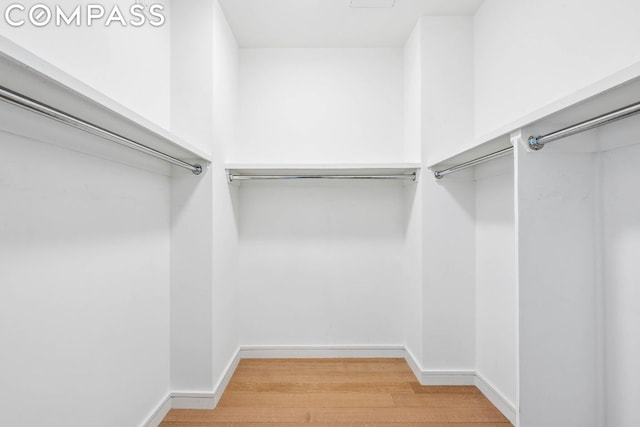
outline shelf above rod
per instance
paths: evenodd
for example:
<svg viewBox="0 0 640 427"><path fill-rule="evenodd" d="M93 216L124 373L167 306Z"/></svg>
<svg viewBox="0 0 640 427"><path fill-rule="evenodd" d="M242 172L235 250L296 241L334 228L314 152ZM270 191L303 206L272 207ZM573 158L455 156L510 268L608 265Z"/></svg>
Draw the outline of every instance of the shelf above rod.
<svg viewBox="0 0 640 427"><path fill-rule="evenodd" d="M313 175L287 174L273 175L242 175L229 172L228 175L229 182L252 180L303 180L307 179L316 180L406 180L416 182L417 178L417 173L405 174L373 175L343 175L339 174Z"/></svg>
<svg viewBox="0 0 640 427"><path fill-rule="evenodd" d="M0 100L7 103L75 128L89 133L159 159L174 165L190 170L195 175L200 175L203 170L202 166L198 164L191 164L184 161L112 132L89 122L73 116L64 112L0 86Z"/></svg>
<svg viewBox="0 0 640 427"><path fill-rule="evenodd" d="M465 162L448 168L434 171L434 175L436 179L440 179L449 174L457 172L477 165L512 153L514 148L511 146L475 159L470 161Z"/></svg>

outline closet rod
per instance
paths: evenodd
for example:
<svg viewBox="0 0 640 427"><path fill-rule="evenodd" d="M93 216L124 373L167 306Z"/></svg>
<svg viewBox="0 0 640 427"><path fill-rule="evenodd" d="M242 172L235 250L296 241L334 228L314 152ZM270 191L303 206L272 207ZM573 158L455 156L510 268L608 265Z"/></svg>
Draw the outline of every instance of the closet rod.
<svg viewBox="0 0 640 427"><path fill-rule="evenodd" d="M541 150L545 144L604 125L640 113L640 102L636 103L591 119L585 121L569 127L553 132L543 136L530 136L528 140L529 148L536 151Z"/></svg>
<svg viewBox="0 0 640 427"><path fill-rule="evenodd" d="M434 175L436 179L440 179L449 174L457 172L462 170L496 158L504 156L511 153L513 150L512 146L475 159L467 162L456 165L446 169L434 171Z"/></svg>
<svg viewBox="0 0 640 427"><path fill-rule="evenodd" d="M47 105L24 96L0 86L0 99L10 104L44 116L70 126L87 132L97 136L111 141L140 152L157 158L172 164L192 171L196 175L200 175L203 170L202 166L198 164L191 164L112 132L91 123L68 114Z"/></svg>
<svg viewBox="0 0 640 427"><path fill-rule="evenodd" d="M229 182L245 180L276 180L281 179L285 180L302 179L336 179L359 180L409 180L415 182L418 174L414 173L410 174L380 175L238 175L230 173L228 174Z"/></svg>

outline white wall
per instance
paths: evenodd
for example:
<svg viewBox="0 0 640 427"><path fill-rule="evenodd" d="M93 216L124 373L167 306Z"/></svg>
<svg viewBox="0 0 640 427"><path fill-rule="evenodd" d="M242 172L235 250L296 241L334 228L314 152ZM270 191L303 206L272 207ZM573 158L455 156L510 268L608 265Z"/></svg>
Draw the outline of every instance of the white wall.
<svg viewBox="0 0 640 427"><path fill-rule="evenodd" d="M402 280L406 281L406 297L407 305L405 311L405 344L408 350L416 361L422 361L422 324L422 214L422 181L427 174L419 177L418 184L405 187L405 207L408 217L405 238L405 274ZM421 162L422 144L422 120L421 113L422 99L421 86L422 82L421 67L422 58L421 43L421 25L416 25L404 47L404 125L405 159Z"/></svg>
<svg viewBox="0 0 640 427"><path fill-rule="evenodd" d="M640 374L637 361L640 360L640 307L640 270L637 260L637 255L640 248L640 200L638 196L637 185L640 180L638 165L640 161L640 144L629 147L602 153L602 206L604 231L603 235L605 320L606 388L606 416L607 426L632 427L640 424L640 418L636 404L640 399Z"/></svg>
<svg viewBox="0 0 640 427"><path fill-rule="evenodd" d="M402 184L395 182L250 182L240 187L240 264L238 268L240 279L240 294L241 344L250 345L403 345L403 318L405 286L402 280L404 256L405 210Z"/></svg>
<svg viewBox="0 0 640 427"><path fill-rule="evenodd" d="M549 147L540 152L527 152L518 144L517 167L519 300L519 415L521 427L581 425L594 427L601 424L599 420L601 406L598 401L598 332L596 290L598 285L596 216L597 194L595 183L598 178L595 157L593 153L556 153Z"/></svg>
<svg viewBox="0 0 640 427"><path fill-rule="evenodd" d="M224 161L236 141L236 131L238 107L238 49L236 40L228 25L217 0L213 10L213 156L212 172L213 184L213 231L212 237L213 245L213 296L212 304L213 364L214 386L220 381L228 365L238 349L239 340L237 286L236 282L237 270L238 230L233 202L237 195L237 187L228 185L224 167Z"/></svg>
<svg viewBox="0 0 640 427"><path fill-rule="evenodd" d="M399 345L404 343L405 273L404 243L407 220L404 186L396 182L251 182L240 185L238 202L240 239L238 275L242 345ZM328 162L335 163L400 161L404 158L403 123L403 51L398 49L241 49L240 54L240 130L234 160L241 162Z"/></svg>
<svg viewBox="0 0 640 427"><path fill-rule="evenodd" d="M476 14L474 21L475 45L475 85L476 135L481 136L528 114L552 102L640 61L640 47L637 42L640 37L640 29L636 21L640 13L640 3L632 0L603 1L599 0L568 0L561 2L553 0L519 1L503 0L486 0Z"/></svg>
<svg viewBox="0 0 640 427"><path fill-rule="evenodd" d="M213 318L212 309L213 287L213 171L210 169L196 178L189 172L175 171L172 180L171 221L171 385L173 391L210 393L213 389ZM212 60L213 44L213 3L203 0L196 3L181 2L173 5L172 14L172 75L172 131L188 140L198 141L202 148L211 151L213 146L213 64Z"/></svg>
<svg viewBox="0 0 640 427"><path fill-rule="evenodd" d="M42 424L43 417L50 426L139 426L169 391L169 179L165 177L2 132L0 136L0 246L0 339L3 349L0 353L0 398L3 402L3 425L28 426Z"/></svg>
<svg viewBox="0 0 640 427"><path fill-rule="evenodd" d="M169 178L32 140L3 134L0 140L2 147L0 190L2 194L0 233L2 304L0 336L11 352L2 351L1 364L12 368L2 370L2 398L9 408L5 422L15 426L39 424L44 413L49 425L140 425L169 393L169 339L170 187ZM169 126L169 25L159 29L59 29L11 28L0 23L1 34L160 125ZM48 126L39 120L33 129L39 132Z"/></svg>
<svg viewBox="0 0 640 427"><path fill-rule="evenodd" d="M455 371L475 369L475 257L474 188L471 174L467 171L437 182L431 173L425 173L422 182L423 312L423 369L430 371ZM471 113L472 89L472 68L468 67L472 51L471 22L470 17L422 17L419 24L421 28L422 110L422 156L424 167L435 157L466 140L473 126ZM450 39L452 44L441 42Z"/></svg>
<svg viewBox="0 0 640 427"><path fill-rule="evenodd" d="M11 2L3 2L0 24L0 34L6 37L71 75L155 123L168 129L170 125L170 89L171 55L170 43L171 29L170 2L166 0L153 0L165 7L166 24L158 28L147 25L139 27L123 27L115 22L109 27L104 27L104 20L95 22L92 27L87 27L85 17L80 27L70 26L57 27L53 24L39 28L29 24L19 27L11 27L5 21L4 16L5 6ZM96 4L96 2L67 0L55 1L69 14L77 5ZM28 8L37 2L21 3ZM127 9L122 4L118 2L122 9ZM104 4L105 8L109 9L109 4ZM47 3L51 8L54 3Z"/></svg>
<svg viewBox="0 0 640 427"><path fill-rule="evenodd" d="M476 261L475 265L476 297L476 372L496 390L514 407L516 403L517 343L516 255L514 213L514 172L513 157L508 156L476 167L475 204Z"/></svg>
<svg viewBox="0 0 640 427"><path fill-rule="evenodd" d="M427 165L456 153L471 142L473 138L474 114L474 105L473 22L470 16L440 16L438 17L423 17L419 20L421 27L421 48L423 53L421 66L422 84L422 127L423 157Z"/></svg>
<svg viewBox="0 0 640 427"><path fill-rule="evenodd" d="M240 139L233 160L278 163L296 162L321 163L393 162L403 160L403 53L401 49L242 49L240 55Z"/></svg>
<svg viewBox="0 0 640 427"><path fill-rule="evenodd" d="M218 3L203 0L197 4L187 3L175 4L172 9L173 33L172 107L174 131L192 141L199 141L203 149L212 152L213 161L206 173L199 177L178 170L172 181L172 386L174 391L209 393L215 391L238 347L236 269L238 235L233 202L237 189L228 186L224 170L224 160L236 137L238 47Z"/></svg>

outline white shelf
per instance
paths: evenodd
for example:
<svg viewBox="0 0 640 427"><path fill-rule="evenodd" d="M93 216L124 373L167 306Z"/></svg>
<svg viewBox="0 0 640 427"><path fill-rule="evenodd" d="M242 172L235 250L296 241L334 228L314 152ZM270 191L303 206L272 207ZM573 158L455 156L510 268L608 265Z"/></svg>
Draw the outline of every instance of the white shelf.
<svg viewBox="0 0 640 427"><path fill-rule="evenodd" d="M250 176L263 175L286 175L309 176L321 175L344 176L367 176L396 175L411 175L415 173L419 177L420 163L366 163L344 164L311 163L289 164L238 163L229 163L225 165L227 172L234 175Z"/></svg>
<svg viewBox="0 0 640 427"><path fill-rule="evenodd" d="M510 134L521 129L535 136L547 134L640 101L640 62L566 97L533 112L487 135L476 140L457 152L453 152L430 163L428 167L431 170L439 170L472 160L510 146ZM568 139L565 143L551 144L544 149L571 151L604 151L637 142L640 132L638 127L623 126L621 130L616 131L616 138L608 138L607 146L584 145L584 137L578 146L573 146ZM613 132L607 129L602 132Z"/></svg>
<svg viewBox="0 0 640 427"><path fill-rule="evenodd" d="M151 148L180 159L200 162L203 166L211 162L211 155L184 141L157 125L139 115L3 37L0 37L0 85L10 90L135 141ZM55 122L23 109L0 102L1 114L0 131L11 133L95 155L120 161L130 156L134 164L140 161L144 155L123 147L106 147L117 145L86 133Z"/></svg>

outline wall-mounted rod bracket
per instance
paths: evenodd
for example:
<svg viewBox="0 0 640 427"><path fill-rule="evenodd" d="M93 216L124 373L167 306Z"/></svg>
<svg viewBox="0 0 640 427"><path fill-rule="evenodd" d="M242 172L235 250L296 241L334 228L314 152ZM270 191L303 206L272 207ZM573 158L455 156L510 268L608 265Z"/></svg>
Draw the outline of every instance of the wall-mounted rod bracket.
<svg viewBox="0 0 640 427"><path fill-rule="evenodd" d="M528 145L530 149L534 151L538 151L544 148L544 144L540 144L538 141L540 137L530 136L528 139Z"/></svg>

